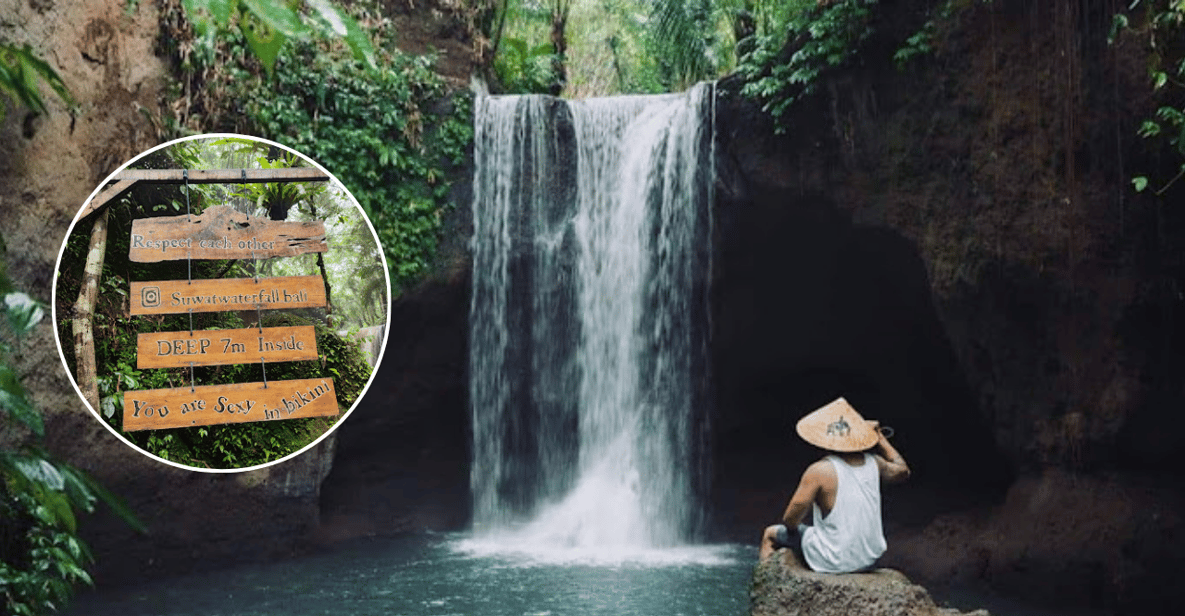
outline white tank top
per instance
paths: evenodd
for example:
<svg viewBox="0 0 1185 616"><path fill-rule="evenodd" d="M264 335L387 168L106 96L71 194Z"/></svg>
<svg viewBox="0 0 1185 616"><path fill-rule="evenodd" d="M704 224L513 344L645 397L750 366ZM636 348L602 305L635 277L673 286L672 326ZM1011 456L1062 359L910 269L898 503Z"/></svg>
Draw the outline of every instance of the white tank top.
<svg viewBox="0 0 1185 616"><path fill-rule="evenodd" d="M837 492L834 506L827 516L823 515L817 503L813 504L813 524L804 531L802 537L802 550L806 561L812 570L830 573L843 573L857 571L871 566L884 552L887 546L883 533L881 516L879 471L875 460L871 454L865 453L863 466L851 467L842 458L832 455L826 457L835 469L837 480Z"/></svg>

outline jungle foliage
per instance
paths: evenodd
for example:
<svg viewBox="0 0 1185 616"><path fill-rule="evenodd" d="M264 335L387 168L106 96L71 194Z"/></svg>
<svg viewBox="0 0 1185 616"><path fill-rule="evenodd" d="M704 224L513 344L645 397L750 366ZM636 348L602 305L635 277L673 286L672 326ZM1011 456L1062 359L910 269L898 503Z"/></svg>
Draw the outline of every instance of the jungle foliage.
<svg viewBox="0 0 1185 616"><path fill-rule="evenodd" d="M16 289L7 276L4 241L0 238L0 423L0 525L0 606L5 614L24 616L53 613L66 605L78 584L93 584L86 568L93 560L90 550L77 533L80 514L93 512L100 500L133 527L144 532L144 527L119 499L81 470L52 456L44 447L45 427L41 412L28 395L11 360L19 360L23 341L44 319L45 307L26 293ZM0 121L19 104L37 115L48 111L41 89L43 83L71 109L76 104L66 85L54 69L26 45L20 48L0 41Z"/></svg>
<svg viewBox="0 0 1185 616"><path fill-rule="evenodd" d="M28 44L19 48L8 43L0 42L0 122L6 117L10 105L21 104L35 113L45 113L47 109L40 88L41 83L46 84L56 96L72 108L76 103L61 77L44 60L34 53Z"/></svg>
<svg viewBox="0 0 1185 616"><path fill-rule="evenodd" d="M814 3L800 3L799 10L789 14L785 22L761 29L754 36L751 49L740 61L737 72L746 80L741 93L762 102L764 110L779 121L793 102L812 93L822 72L842 65L855 55L861 44L872 32L870 21L876 0L847 0L820 6L802 6ZM785 130L785 126L779 122L777 130Z"/></svg>
<svg viewBox="0 0 1185 616"><path fill-rule="evenodd" d="M762 102L765 109L778 119L792 103L813 90L820 72L849 62L872 31L874 0L819 2L812 0L589 0L571 3L567 32L568 53L557 59L552 53L555 36L552 27L557 8L542 0L503 0L494 32L495 68L503 88L511 92L545 92L556 83L551 67L562 64L567 74L563 95L574 98L629 93L653 93L683 90L698 81L714 79L732 71L739 72L745 82L743 93ZM927 50L928 30L903 43L902 61Z"/></svg>
<svg viewBox="0 0 1185 616"><path fill-rule="evenodd" d="M306 41L313 38L338 38L346 43L356 59L371 69L376 68L373 49L369 37L349 13L328 0L312 0L296 3L274 0L184 0L185 10L193 25L195 36L203 42L197 49L212 50L215 46L214 38L232 28L237 28L252 52L269 72L273 69L277 57L288 41ZM297 10L298 4L307 10Z"/></svg>
<svg viewBox="0 0 1185 616"><path fill-rule="evenodd" d="M444 84L432 70L430 57L415 57L382 48L377 54L381 71L366 74L342 63L349 60L304 44L279 61L269 91L262 82L245 82L239 98L248 118L261 134L283 136L286 143L317 160L349 186L375 227L386 254L393 286L402 290L426 274L440 238L442 217L453 205L449 198L448 171L463 163L472 134L469 100L458 96L432 110L445 95Z"/></svg>
<svg viewBox="0 0 1185 616"><path fill-rule="evenodd" d="M332 376L340 414L351 408L372 373L354 334L338 332L384 323L386 315L386 278L373 237L358 231L366 222L341 190L331 186L303 187L266 183L246 189L241 185L164 185L140 187L110 205L108 240L94 321L101 418L136 446L163 459L195 467L241 468L274 461L301 449L330 429L338 418L313 418L122 433L123 400L125 391L264 381L272 381ZM293 191L300 193L287 212L288 220L326 219L327 241L332 247L343 233L342 249L325 257L332 272L326 286L337 290L334 304L357 316L331 320L324 309L255 313L229 312L195 313L187 315L128 316L127 294L131 281L209 279L318 273L314 259L244 260L206 260L135 263L128 258L132 221L146 217L202 212L211 205L229 204L254 216L265 216L270 206L266 198L292 198ZM310 324L315 326L319 360L260 364L158 369L136 369L137 334L149 332L253 328L262 316L262 325ZM189 140L153 153L137 162L137 166L152 168L261 168L285 161L303 163L287 153L244 147L240 140ZM67 239L58 276L57 301L59 335L68 340L73 316L69 302L77 294L89 241L88 224L79 224ZM76 359L71 345L62 345L70 370L75 371Z"/></svg>
<svg viewBox="0 0 1185 616"><path fill-rule="evenodd" d="M1114 15L1109 41L1113 43L1123 30L1129 30L1146 46L1148 53L1148 82L1153 90L1158 104L1153 116L1141 120L1138 135L1148 140L1153 151L1169 150L1171 163L1164 165L1166 169L1142 173L1131 179L1133 188L1139 193L1151 187L1156 196L1160 196L1185 175L1185 0L1134 0L1125 11Z"/></svg>
<svg viewBox="0 0 1185 616"><path fill-rule="evenodd" d="M82 471L50 455L44 447L45 428L41 412L27 394L9 358L19 358L23 339L40 324L45 314L45 307L25 293L14 289L4 272L4 257L0 254L0 345L0 430L6 437L0 444L0 605L5 613L20 616L51 613L63 607L71 597L75 585L93 583L85 568L92 562L91 552L78 535L79 514L93 512L97 502L102 501L136 529L143 531L143 527L122 502Z"/></svg>
<svg viewBox="0 0 1185 616"><path fill-rule="evenodd" d="M194 13L171 13L167 39L175 46L170 50L179 65L178 102L169 131L175 133L221 131L262 135L298 150L324 166L347 186L371 219L385 252L395 294L415 283L428 272L441 236L442 220L451 207L449 174L463 164L472 136L470 100L465 96L450 95L442 79L433 70L434 57L404 54L393 45L399 35L388 22L369 13L356 4L358 32L349 28L344 38L304 36L289 37L273 56L260 56L241 20L242 15L206 22L218 32L213 37L192 22ZM315 31L318 11L302 10L293 18ZM365 37L369 46L368 62L359 58L357 37ZM243 3L249 8L269 2Z"/></svg>
<svg viewBox="0 0 1185 616"><path fill-rule="evenodd" d="M512 93L551 93L573 98L630 93L654 93L681 90L698 81L718 77L733 66L732 14L740 3L734 0L583 0L501 0L492 34L495 72L502 90Z"/></svg>

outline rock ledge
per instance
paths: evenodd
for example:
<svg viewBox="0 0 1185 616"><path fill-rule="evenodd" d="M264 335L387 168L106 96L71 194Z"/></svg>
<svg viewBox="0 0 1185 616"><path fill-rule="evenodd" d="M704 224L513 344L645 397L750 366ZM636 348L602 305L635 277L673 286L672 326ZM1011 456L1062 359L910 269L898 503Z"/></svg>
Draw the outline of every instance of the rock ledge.
<svg viewBox="0 0 1185 616"><path fill-rule="evenodd" d="M751 616L959 616L990 616L986 609L965 613L954 609L938 607L924 588L911 582L906 576L892 569L883 568L867 573L838 575L818 573L805 569L789 549L782 549L756 566L750 591Z"/></svg>

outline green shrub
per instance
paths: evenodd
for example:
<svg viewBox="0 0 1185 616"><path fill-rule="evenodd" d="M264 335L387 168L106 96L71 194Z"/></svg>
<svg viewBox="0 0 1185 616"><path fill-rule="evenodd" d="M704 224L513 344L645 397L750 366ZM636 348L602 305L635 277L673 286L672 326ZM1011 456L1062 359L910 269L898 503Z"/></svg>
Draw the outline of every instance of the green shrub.
<svg viewBox="0 0 1185 616"><path fill-rule="evenodd" d="M427 273L440 239L442 217L451 208L449 174L462 166L473 138L471 98L467 94L451 95L442 78L433 71L433 57L407 55L390 46L375 45L375 70L369 70L344 46L330 42L291 41L277 57L270 75L248 56L242 35L230 29L218 43L224 47L216 57L236 60L219 65L182 67L190 79L199 74L206 77L205 90L219 93L203 99L217 109L208 109L201 128L212 131L246 132L280 142L312 158L336 176L355 196L374 225L387 258L394 295ZM393 41L398 34L382 27L369 32L377 41Z"/></svg>
<svg viewBox="0 0 1185 616"><path fill-rule="evenodd" d="M0 327L6 335L0 338L0 429L6 436L0 446L0 604L6 615L29 616L54 612L65 606L78 583L92 584L85 567L93 560L89 550L78 536L78 514L92 512L97 501L102 500L134 528L142 531L143 527L118 499L81 471L53 458L44 448L44 423L40 411L27 396L16 373L8 364L9 353L19 353L21 338L39 324L45 313L42 305L24 293L13 290L4 272L4 259L0 256Z"/></svg>
<svg viewBox="0 0 1185 616"><path fill-rule="evenodd" d="M819 77L824 71L842 65L852 57L872 32L870 24L876 0L845 0L822 7L805 10L791 16L786 26L788 38L781 32L769 32L755 36L752 51L741 58L736 71L746 80L741 93L762 103L764 111L770 113L779 124L777 130L783 133L787 128L781 121L787 109L796 101L814 92ZM784 57L787 39L795 44L794 50L788 58Z"/></svg>

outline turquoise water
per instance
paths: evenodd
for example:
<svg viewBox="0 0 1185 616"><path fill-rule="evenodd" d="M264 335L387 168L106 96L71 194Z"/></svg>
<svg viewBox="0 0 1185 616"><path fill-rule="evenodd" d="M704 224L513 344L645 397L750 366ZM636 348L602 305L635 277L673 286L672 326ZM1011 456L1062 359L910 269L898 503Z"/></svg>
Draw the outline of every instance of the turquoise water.
<svg viewBox="0 0 1185 616"><path fill-rule="evenodd" d="M597 553L551 550L509 551L503 543L477 541L460 534L394 538L372 538L345 543L326 553L301 558L166 579L139 587L104 590L79 594L67 615L160 616L384 615L433 616L466 615L549 616L620 615L655 616L740 616L748 613L748 586L757 551L753 546L723 545Z"/></svg>

